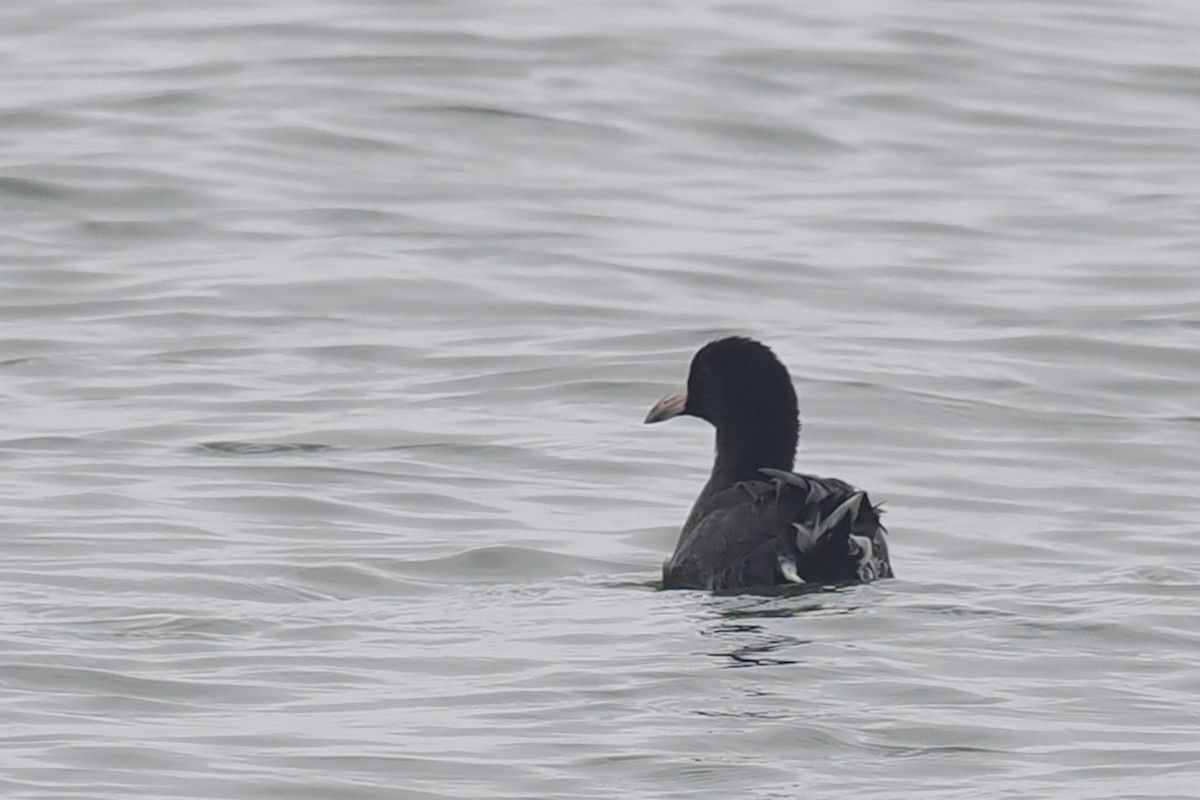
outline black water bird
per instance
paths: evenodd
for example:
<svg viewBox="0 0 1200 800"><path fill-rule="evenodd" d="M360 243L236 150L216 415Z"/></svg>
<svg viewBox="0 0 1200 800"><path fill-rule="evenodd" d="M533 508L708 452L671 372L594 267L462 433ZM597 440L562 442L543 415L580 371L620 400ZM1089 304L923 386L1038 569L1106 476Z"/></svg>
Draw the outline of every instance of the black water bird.
<svg viewBox="0 0 1200 800"><path fill-rule="evenodd" d="M797 399L788 371L768 347L750 338L732 337L712 341L695 353L684 391L663 397L647 414L646 424L682 415L697 416L716 428L716 456L710 476L685 521L674 553L663 567L663 588L698 589L727 593L801 584L840 584L892 577L884 528L866 493L840 480L792 472L800 426Z"/></svg>

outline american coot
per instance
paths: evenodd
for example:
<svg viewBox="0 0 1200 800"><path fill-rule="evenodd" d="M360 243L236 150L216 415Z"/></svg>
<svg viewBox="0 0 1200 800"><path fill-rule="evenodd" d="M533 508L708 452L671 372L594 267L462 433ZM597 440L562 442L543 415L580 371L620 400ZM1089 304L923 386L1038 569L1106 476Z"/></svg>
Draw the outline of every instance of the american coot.
<svg viewBox="0 0 1200 800"><path fill-rule="evenodd" d="M649 411L645 423L659 422L680 415L692 415L708 421L716 428L716 455L712 471L683 526L674 554L664 565L663 587L731 592L797 584L830 584L866 581L892 576L884 528L867 494L840 480L791 472L800 428L796 395L788 371L768 347L750 338L732 337L711 342L698 351L691 363L685 392L665 396Z"/></svg>

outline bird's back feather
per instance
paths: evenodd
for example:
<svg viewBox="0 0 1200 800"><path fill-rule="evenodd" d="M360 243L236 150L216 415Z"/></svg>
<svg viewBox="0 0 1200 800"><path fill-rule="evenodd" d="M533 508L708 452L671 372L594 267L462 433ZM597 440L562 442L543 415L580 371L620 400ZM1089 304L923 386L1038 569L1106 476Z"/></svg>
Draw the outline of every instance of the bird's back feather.
<svg viewBox="0 0 1200 800"><path fill-rule="evenodd" d="M664 565L664 587L703 589L728 592L798 583L837 584L892 576L879 510L872 506L866 494L840 480L773 470L764 470L765 480L742 481L698 500L685 526L673 557Z"/></svg>

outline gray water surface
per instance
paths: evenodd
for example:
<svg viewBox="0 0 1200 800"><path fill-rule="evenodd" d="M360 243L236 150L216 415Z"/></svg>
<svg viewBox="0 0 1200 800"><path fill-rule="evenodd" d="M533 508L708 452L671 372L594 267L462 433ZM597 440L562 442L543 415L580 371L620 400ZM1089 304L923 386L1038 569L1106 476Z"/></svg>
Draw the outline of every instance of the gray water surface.
<svg viewBox="0 0 1200 800"><path fill-rule="evenodd" d="M187 4L154 0L48 0L0 7L0 653L0 792L6 798L1195 798L1200 781L1200 225L1200 10L1183 0L784 3L305 0ZM654 581L711 460L711 430L693 419L643 429L644 411L683 377L693 350L729 332L766 339L793 370L804 413L800 468L852 481L886 503L897 580L789 599L656 591Z"/></svg>

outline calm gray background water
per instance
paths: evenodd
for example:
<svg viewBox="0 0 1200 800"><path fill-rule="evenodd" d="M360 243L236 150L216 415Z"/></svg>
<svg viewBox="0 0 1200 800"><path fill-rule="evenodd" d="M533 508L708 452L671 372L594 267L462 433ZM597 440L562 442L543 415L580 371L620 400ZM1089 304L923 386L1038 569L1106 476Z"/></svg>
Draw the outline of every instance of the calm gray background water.
<svg viewBox="0 0 1200 800"><path fill-rule="evenodd" d="M1194 798L1200 785L1200 273L1200 10L1191 0L1011 2L528 2L43 0L0 7L0 536L0 790L5 798ZM639 420L706 339L735 331L767 339L794 370L805 419L801 467L853 481L886 502L898 580L794 599L720 598L653 587L711 457L711 431L694 420L643 429Z"/></svg>

